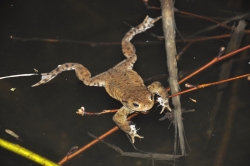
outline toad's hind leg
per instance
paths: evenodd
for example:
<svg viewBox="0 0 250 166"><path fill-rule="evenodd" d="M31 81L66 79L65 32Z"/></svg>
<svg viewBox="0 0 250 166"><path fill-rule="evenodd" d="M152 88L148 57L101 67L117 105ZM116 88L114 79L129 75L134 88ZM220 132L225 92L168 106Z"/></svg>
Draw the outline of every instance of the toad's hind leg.
<svg viewBox="0 0 250 166"><path fill-rule="evenodd" d="M134 111L127 109L129 108L123 107L119 109L113 117L113 121L117 124L118 127L130 136L132 143L134 143L135 142L134 137L143 138L145 138L137 134L137 130L139 130L135 128L135 124L132 123L134 122L128 121L127 120L127 116L132 113L134 112Z"/></svg>
<svg viewBox="0 0 250 166"><path fill-rule="evenodd" d="M114 67L114 69L118 70L122 70L126 69L128 70L133 68L133 64L135 63L137 59L136 50L134 47L134 46L130 41L135 35L141 33L154 26L154 23L160 19L161 17L154 18L154 19L147 16L146 17L143 22L134 28L127 32L122 40L122 49L123 53L127 58L127 59L121 62Z"/></svg>
<svg viewBox="0 0 250 166"><path fill-rule="evenodd" d="M102 73L92 78L91 79L91 74L88 69L83 66L83 65L76 63L64 63L66 64L58 65L58 67L50 72L41 74L42 76L41 80L37 83L31 86L33 87L38 86L42 84L44 84L48 82L59 74L64 71L71 70L75 70L77 76L79 80L83 81L84 84L90 86L105 86L105 81L106 73Z"/></svg>

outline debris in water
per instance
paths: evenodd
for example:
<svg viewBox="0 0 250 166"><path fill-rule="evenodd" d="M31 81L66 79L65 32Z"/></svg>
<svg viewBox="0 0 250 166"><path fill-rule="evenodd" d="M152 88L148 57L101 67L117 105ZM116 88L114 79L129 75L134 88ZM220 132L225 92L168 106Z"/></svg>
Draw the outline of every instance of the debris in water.
<svg viewBox="0 0 250 166"><path fill-rule="evenodd" d="M16 88L11 88L10 90L14 92Z"/></svg>
<svg viewBox="0 0 250 166"><path fill-rule="evenodd" d="M192 88L196 87L196 86L189 83L187 83L186 82L185 87L190 88Z"/></svg>
<svg viewBox="0 0 250 166"><path fill-rule="evenodd" d="M76 113L77 114L84 116L85 108L83 106L79 109L78 110Z"/></svg>
<svg viewBox="0 0 250 166"><path fill-rule="evenodd" d="M197 101L194 99L190 98L190 100L196 103Z"/></svg>
<svg viewBox="0 0 250 166"><path fill-rule="evenodd" d="M5 129L5 132L19 140L22 141L17 134L12 131L8 129Z"/></svg>

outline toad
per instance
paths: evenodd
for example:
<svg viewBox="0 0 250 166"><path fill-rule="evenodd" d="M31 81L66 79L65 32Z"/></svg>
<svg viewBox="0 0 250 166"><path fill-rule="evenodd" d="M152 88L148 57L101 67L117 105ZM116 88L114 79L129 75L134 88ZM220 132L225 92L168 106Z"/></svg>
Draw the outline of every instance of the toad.
<svg viewBox="0 0 250 166"><path fill-rule="evenodd" d="M135 35L141 33L154 26L154 23L160 19L161 17L154 18L154 19L147 16L142 23L127 32L122 40L122 51L127 59L124 60L116 65L112 68L98 75L91 77L90 71L82 65L78 63L67 63L60 65L55 69L50 72L46 73L41 73L42 77L40 81L31 87L35 87L48 82L59 74L64 71L71 70L75 70L77 78L82 81L85 85L90 86L95 86L104 87L109 95L115 99L120 101L123 105L116 113L113 117L113 121L117 124L118 127L130 136L132 143L134 143L134 137L143 138L143 137L137 134L137 130L132 122L127 120L127 116L135 112L145 112L149 110L153 107L154 103L154 96L156 95L161 96L157 99L162 107L162 111L166 108L171 112L171 108L169 107L168 96L166 89L162 86L160 82L153 82L150 86L145 86L143 81L137 72L133 70L133 66L137 59L136 51L133 45L130 41Z"/></svg>

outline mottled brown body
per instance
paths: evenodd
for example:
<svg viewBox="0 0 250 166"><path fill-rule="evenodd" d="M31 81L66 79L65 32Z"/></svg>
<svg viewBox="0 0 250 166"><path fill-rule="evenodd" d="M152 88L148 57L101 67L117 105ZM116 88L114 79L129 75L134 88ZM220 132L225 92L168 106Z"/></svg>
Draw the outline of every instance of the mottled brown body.
<svg viewBox="0 0 250 166"><path fill-rule="evenodd" d="M55 69L48 73L42 73L42 80L32 86L32 87L40 85L46 83L63 71L70 70L75 70L77 76L85 85L92 86L97 86L104 87L109 95L114 98L120 101L124 105L117 112L113 117L114 122L118 125L120 129L127 133L131 138L131 139L134 144L134 137L144 138L138 135L135 126L131 121L127 121L127 116L135 111L139 112L143 112L147 111L153 107L154 103L154 98L155 94L160 96L159 102L163 106L163 110L167 108L171 110L168 103L167 93L164 87L158 82L153 83L147 87L145 86L141 77L132 69L134 64L137 59L137 55L135 53L136 50L130 41L136 34L143 32L147 29L152 27L154 22L158 21L161 17L153 19L147 16L141 24L127 32L124 37L122 41L122 50L127 59L126 59L107 71L100 74L92 78L89 70L82 65L77 63L67 63L60 65Z"/></svg>
<svg viewBox="0 0 250 166"><path fill-rule="evenodd" d="M141 78L138 74L138 73L132 70L120 71L118 71L114 69L111 69L107 71L107 77L109 77L110 78L106 80L105 84L105 88L109 95L114 98L118 100L125 106L130 109L134 111L146 111L153 107L153 103L154 105L153 99L153 95L144 84L142 79ZM134 106L134 105L138 105L139 106Z"/></svg>

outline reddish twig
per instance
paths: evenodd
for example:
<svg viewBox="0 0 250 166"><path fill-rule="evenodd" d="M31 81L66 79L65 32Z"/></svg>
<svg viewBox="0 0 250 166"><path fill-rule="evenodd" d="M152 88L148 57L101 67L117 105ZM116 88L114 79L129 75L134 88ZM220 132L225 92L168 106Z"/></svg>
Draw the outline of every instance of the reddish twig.
<svg viewBox="0 0 250 166"><path fill-rule="evenodd" d="M250 75L250 74L246 74L244 75L238 76L231 78L215 82L203 84L194 86L195 87L179 92L174 94L170 96L169 97L169 98L179 95L192 91L203 88L210 86L211 86L227 82L242 78L247 77L249 77Z"/></svg>
<svg viewBox="0 0 250 166"><path fill-rule="evenodd" d="M110 110L104 110L101 112L96 112L98 113L94 112L86 112L84 107L79 108L81 109L77 109L79 110L75 113L83 116L86 115L99 115L109 113L113 113L118 111L118 109Z"/></svg>

